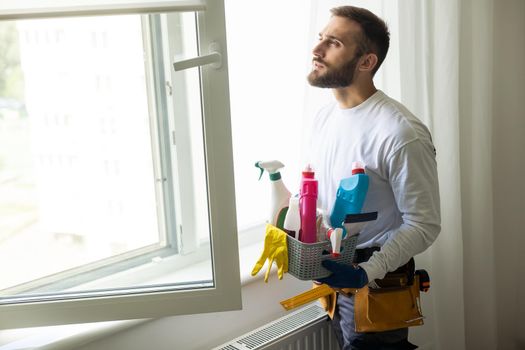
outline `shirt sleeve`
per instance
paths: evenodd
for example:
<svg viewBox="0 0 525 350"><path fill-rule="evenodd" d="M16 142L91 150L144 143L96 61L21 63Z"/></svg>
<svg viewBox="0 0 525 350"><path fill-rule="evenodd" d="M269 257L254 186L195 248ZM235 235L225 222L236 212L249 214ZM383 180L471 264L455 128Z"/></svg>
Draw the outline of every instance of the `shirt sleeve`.
<svg viewBox="0 0 525 350"><path fill-rule="evenodd" d="M358 264L365 270L370 281L383 278L387 272L396 270L400 266L406 263L412 257L426 250L436 239L441 229L440 222L440 207L439 190L435 149L431 143L417 139L408 143L395 152L386 162L389 179L402 220L401 226L387 233L388 238L380 251L374 253L372 257L366 262Z"/></svg>

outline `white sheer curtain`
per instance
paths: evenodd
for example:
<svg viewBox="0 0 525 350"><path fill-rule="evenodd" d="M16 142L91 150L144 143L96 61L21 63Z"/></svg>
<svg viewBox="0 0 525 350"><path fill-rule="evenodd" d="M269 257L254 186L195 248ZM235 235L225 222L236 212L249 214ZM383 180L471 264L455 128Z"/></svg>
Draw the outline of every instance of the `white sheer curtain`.
<svg viewBox="0 0 525 350"><path fill-rule="evenodd" d="M440 349L463 349L465 341L464 336L463 258L461 187L459 117L459 28L458 23L459 7L454 0L436 3L428 1L399 1L400 40L401 101L427 124L433 136L437 154L441 201L442 219L442 231L437 241L426 253L416 258L419 267L424 266L429 271L432 283L430 294L422 296L423 308L427 314L427 328L413 330L413 337L418 344Z"/></svg>
<svg viewBox="0 0 525 350"><path fill-rule="evenodd" d="M497 349L493 237L492 164L491 140L492 126L492 0L476 1L441 0L437 1L399 1L401 84L401 100L426 122L432 132L437 150L438 168L441 188L442 232L438 240L418 261L427 263L431 272L432 286L431 298L434 339L432 348L445 349ZM420 338L422 345L427 337L416 329L415 336Z"/></svg>
<svg viewBox="0 0 525 350"><path fill-rule="evenodd" d="M372 1L316 1L312 18L313 33L321 29L328 17L328 9L339 4L366 7L386 20L391 28L391 48L384 67L377 73L376 86L403 103L429 127L436 145L440 185L442 220L442 231L437 241L424 253L416 257L417 267L428 269L431 279L431 292L422 295L423 310L427 317L425 326L412 328L410 338L423 349L497 349L493 235L491 134L492 130L492 0L424 0ZM318 102L313 97L319 94L310 89L307 92L307 116Z"/></svg>

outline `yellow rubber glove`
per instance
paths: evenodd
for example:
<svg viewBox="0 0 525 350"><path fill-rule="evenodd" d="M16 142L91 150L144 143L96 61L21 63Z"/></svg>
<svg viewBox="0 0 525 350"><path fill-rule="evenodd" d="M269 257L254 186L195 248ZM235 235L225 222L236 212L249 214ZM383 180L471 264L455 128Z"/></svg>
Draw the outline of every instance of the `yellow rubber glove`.
<svg viewBox="0 0 525 350"><path fill-rule="evenodd" d="M267 282L272 265L275 260L278 268L278 278L282 280L284 273L288 271L288 260L287 243L286 239L287 235L284 231L270 224L267 224L263 252L261 256L255 265L251 273L254 277L261 269L268 258L269 262L264 281Z"/></svg>

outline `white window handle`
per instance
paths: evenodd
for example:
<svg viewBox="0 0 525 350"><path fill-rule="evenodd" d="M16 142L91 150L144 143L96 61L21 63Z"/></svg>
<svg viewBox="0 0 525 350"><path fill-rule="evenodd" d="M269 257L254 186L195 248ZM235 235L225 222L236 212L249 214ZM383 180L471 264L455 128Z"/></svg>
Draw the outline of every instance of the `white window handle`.
<svg viewBox="0 0 525 350"><path fill-rule="evenodd" d="M220 52L220 48L219 43L213 42L209 45L209 54L192 58L187 59L174 62L173 65L175 71L179 71L194 67L206 65L210 64L213 68L218 69L222 66L222 56Z"/></svg>

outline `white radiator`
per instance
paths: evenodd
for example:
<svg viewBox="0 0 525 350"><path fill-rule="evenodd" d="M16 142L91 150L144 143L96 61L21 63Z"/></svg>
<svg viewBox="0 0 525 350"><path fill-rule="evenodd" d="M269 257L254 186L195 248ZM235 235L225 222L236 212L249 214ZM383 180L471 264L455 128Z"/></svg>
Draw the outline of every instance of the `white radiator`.
<svg viewBox="0 0 525 350"><path fill-rule="evenodd" d="M304 350L338 350L339 348L326 313L320 306L314 304L298 310L265 325L231 341L213 349L214 350Z"/></svg>

